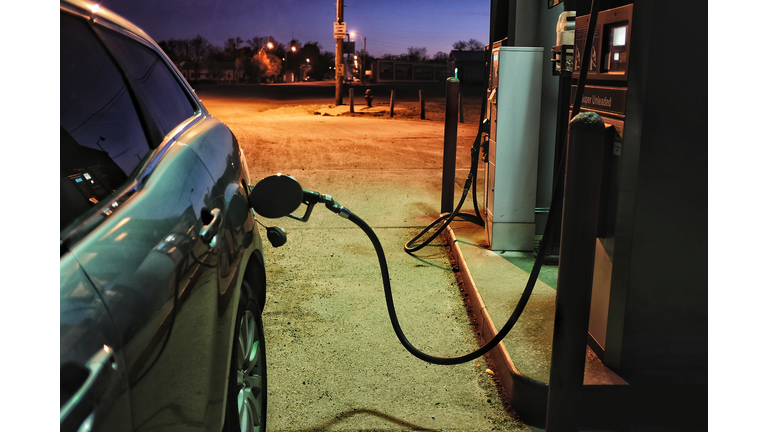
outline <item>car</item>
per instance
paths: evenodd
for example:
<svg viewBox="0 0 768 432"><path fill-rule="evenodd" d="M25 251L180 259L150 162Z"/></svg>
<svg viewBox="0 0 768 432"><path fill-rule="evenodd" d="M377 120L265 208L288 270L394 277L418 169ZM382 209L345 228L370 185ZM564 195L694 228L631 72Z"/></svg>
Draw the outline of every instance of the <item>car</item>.
<svg viewBox="0 0 768 432"><path fill-rule="evenodd" d="M175 66L147 34L120 16L85 1L65 0L60 2L60 425L61 431L265 431L267 399L267 365L261 316L266 296L266 277L261 236L249 200L251 181L245 156L231 130L209 113Z"/></svg>

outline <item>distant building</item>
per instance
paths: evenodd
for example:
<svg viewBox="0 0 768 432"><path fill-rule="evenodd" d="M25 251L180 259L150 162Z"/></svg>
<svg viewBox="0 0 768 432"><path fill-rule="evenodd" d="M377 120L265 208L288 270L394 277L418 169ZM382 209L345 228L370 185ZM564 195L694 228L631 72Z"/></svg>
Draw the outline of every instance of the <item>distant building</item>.
<svg viewBox="0 0 768 432"><path fill-rule="evenodd" d="M447 64L450 76L456 75L462 84L483 84L485 81L485 51L464 51L452 50L449 55Z"/></svg>
<svg viewBox="0 0 768 432"><path fill-rule="evenodd" d="M372 69L373 82L385 83L392 82L432 82L445 80L448 76L448 71L445 65L440 63L411 62L399 60L380 59L373 62Z"/></svg>
<svg viewBox="0 0 768 432"><path fill-rule="evenodd" d="M207 81L232 82L235 78L234 62L217 62L210 67L204 67L200 68L196 71L190 64L183 62L176 66L188 82ZM245 75L241 67L236 70L238 80L242 80Z"/></svg>

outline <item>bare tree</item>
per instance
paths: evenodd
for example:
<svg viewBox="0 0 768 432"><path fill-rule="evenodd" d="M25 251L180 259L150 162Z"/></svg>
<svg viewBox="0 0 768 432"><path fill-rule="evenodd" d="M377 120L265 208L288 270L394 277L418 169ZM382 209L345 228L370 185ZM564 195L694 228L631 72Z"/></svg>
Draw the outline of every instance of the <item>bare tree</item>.
<svg viewBox="0 0 768 432"><path fill-rule="evenodd" d="M470 39L468 42L468 50L473 51L482 51L485 49L483 44L479 41L475 39Z"/></svg>
<svg viewBox="0 0 768 432"><path fill-rule="evenodd" d="M455 42L452 47L454 49L452 50L465 51L467 48L468 43L465 41L460 41L462 40Z"/></svg>
<svg viewBox="0 0 768 432"><path fill-rule="evenodd" d="M211 45L209 49L208 55L206 59L206 63L208 70L209 74L214 80L219 81L223 76L223 69L220 60L224 55L222 48L217 46Z"/></svg>
<svg viewBox="0 0 768 432"><path fill-rule="evenodd" d="M188 53L191 64L194 71L195 77L198 77L200 71L204 65L211 45L205 38L198 34L197 36L189 41L189 51Z"/></svg>
<svg viewBox="0 0 768 432"><path fill-rule="evenodd" d="M236 83L239 79L238 74L238 65L240 65L240 68L244 70L244 66L245 62L244 57L240 51L240 47L244 42L239 36L235 38L229 38L225 43L225 51L231 54L231 57L233 65L233 78Z"/></svg>
<svg viewBox="0 0 768 432"><path fill-rule="evenodd" d="M407 57L408 61L416 62L420 62L425 61L428 59L427 55L427 51L425 47L409 47L408 50Z"/></svg>
<svg viewBox="0 0 768 432"><path fill-rule="evenodd" d="M445 53L441 51L439 51L433 56L432 60L433 62L442 63L446 63L448 60L448 54Z"/></svg>
<svg viewBox="0 0 768 432"><path fill-rule="evenodd" d="M484 51L484 45L479 41L475 39L471 39L468 41L458 41L453 44L453 49L460 51Z"/></svg>

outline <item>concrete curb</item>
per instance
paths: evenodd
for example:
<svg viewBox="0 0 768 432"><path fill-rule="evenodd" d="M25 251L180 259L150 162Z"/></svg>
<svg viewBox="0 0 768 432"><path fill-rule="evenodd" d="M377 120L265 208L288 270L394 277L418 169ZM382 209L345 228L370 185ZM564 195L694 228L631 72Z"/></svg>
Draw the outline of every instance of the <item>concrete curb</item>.
<svg viewBox="0 0 768 432"><path fill-rule="evenodd" d="M512 408L521 418L525 422L530 425L543 428L545 424L548 392L548 385L543 382L526 377L514 366L503 341L487 353L497 369L496 372L508 402ZM461 284L468 296L482 339L487 341L493 338L498 332L490 317L471 275L452 228L448 226L442 234L448 246L450 256L458 266L459 272L462 280Z"/></svg>

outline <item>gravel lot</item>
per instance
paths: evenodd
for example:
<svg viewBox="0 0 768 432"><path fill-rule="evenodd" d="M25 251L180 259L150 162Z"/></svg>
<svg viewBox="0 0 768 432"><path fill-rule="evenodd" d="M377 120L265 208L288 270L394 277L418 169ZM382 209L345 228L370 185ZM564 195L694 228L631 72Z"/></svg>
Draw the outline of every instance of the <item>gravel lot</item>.
<svg viewBox="0 0 768 432"><path fill-rule="evenodd" d="M492 367L483 358L456 366L431 365L413 357L399 344L388 318L380 274L374 249L364 233L353 224L317 206L308 224L288 219L260 221L268 226L283 226L288 234L288 243L279 249L271 248L263 232L268 272L268 291L264 317L268 364L268 431L401 431L420 430L449 431L525 431L529 429L504 408ZM386 253L398 315L405 334L417 348L434 355L455 356L474 350L478 344L451 264L442 245L429 246L413 257L403 253L403 245L439 214L444 124L440 121L366 116L314 116L320 104L292 101L279 108L274 100L261 102L257 97L239 98L199 89L198 93L212 113L230 126L246 152L253 181L278 172L292 174L307 189L329 194L367 222L377 233ZM477 128L471 123L459 126L459 146L456 179L462 186L469 166L469 150Z"/></svg>

